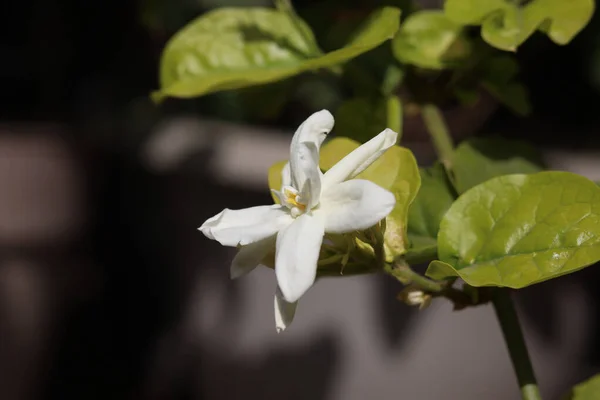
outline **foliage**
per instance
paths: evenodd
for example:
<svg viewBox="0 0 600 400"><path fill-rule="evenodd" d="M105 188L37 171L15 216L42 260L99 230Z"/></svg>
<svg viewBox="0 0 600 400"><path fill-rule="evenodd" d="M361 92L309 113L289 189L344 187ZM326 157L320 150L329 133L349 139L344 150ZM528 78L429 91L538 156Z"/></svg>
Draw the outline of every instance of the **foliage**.
<svg viewBox="0 0 600 400"><path fill-rule="evenodd" d="M597 375L575 386L564 398L564 400L592 400L600 398L600 375Z"/></svg>
<svg viewBox="0 0 600 400"><path fill-rule="evenodd" d="M552 171L529 175L519 174L501 176L476 186L463 194L446 213L441 223L438 238L438 257L445 264L433 263L426 274L435 279L444 279L450 276L459 276L471 286L495 286L520 288L576 271L600 260L600 189L590 180L572 173Z"/></svg>
<svg viewBox="0 0 600 400"><path fill-rule="evenodd" d="M393 192L397 206L381 224L366 232L357 232L352 245L373 261L373 271L385 271L408 286L411 296L401 296L408 304L422 306L435 297L447 297L457 309L494 300L503 329L507 329L503 318L515 318L505 297L485 294L502 293L499 288L521 288L577 271L600 261L600 187L582 176L561 171L546 171L537 150L524 143L494 138L470 139L454 147L439 109L451 106L470 107L484 90L519 116L532 112L526 89L519 81L519 65L512 54L536 31L544 32L556 44L566 45L589 21L594 10L594 0L445 0L444 10L421 10L416 7L383 7L342 19L338 8L319 5L317 15L300 17L286 0L277 0L275 8L222 8L205 13L180 30L165 46L160 65L160 89L153 94L157 101L168 97L189 98L227 90L250 89L254 112L260 115L275 115L300 87L321 88L325 92L337 94L328 97L334 105L338 134L348 137L332 139L321 148L321 169L325 172L347 154L388 126L401 133L405 114L419 115L425 122L441 162L420 169L409 149L395 145L358 176ZM594 398L598 386L596 378L574 388L570 400ZM343 255L327 255L325 246L323 255L335 260L334 268L320 270L322 275L337 275L347 262ZM284 163L276 163L269 171L269 187L279 190ZM525 348L518 334L504 332L511 350ZM280 83L270 87L273 99L257 101L259 85ZM411 270L410 264L429 263L425 277ZM540 399L536 390L522 389L525 399ZM458 277L466 283L462 290L453 285ZM347 245L347 237L329 239ZM304 97L326 98L316 92ZM517 367L517 376L530 367ZM332 43L337 50L325 51ZM311 28L308 20L319 21ZM487 293L482 287L497 288ZM323 85L306 86L317 81Z"/></svg>
<svg viewBox="0 0 600 400"><path fill-rule="evenodd" d="M461 24L470 24L481 25L481 36L490 44L503 50L514 51L530 36L537 30L544 32L557 44L566 44L590 21L594 8L594 0L533 0L529 1L515 0L446 0L445 5L445 12L449 18Z"/></svg>
<svg viewBox="0 0 600 400"><path fill-rule="evenodd" d="M160 71L161 89L154 94L157 100L167 96L180 97L194 97L217 91L235 89L277 81L303 72L336 66L376 47L385 41L392 38L399 26L400 9L387 7L377 11L369 18L346 46L324 55L316 44L311 29L300 18L291 19L288 14L277 10L257 7L252 9L236 8L217 9L197 18L175 35L167 45L162 55Z"/></svg>

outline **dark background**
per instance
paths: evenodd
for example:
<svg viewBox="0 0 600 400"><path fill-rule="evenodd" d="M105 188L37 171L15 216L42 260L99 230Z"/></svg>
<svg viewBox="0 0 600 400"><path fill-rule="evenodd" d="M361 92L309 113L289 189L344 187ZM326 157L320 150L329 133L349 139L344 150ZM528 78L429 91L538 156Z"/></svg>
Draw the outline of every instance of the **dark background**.
<svg viewBox="0 0 600 400"><path fill-rule="evenodd" d="M185 112L240 123L250 123L289 131L318 105L299 93L275 113L249 113L243 95L219 94L192 101L171 100L156 108L147 95L156 88L160 51L174 31L195 16L219 3L114 0L98 1L56 0L6 1L0 7L0 160L4 158L0 177L0 278L2 297L0 360L0 397L8 399L199 399L196 381L184 367L158 389L150 383L158 338L174 326L191 294L191 279L202 279L208 273L199 267L208 256L204 244L193 229L219 205L234 208L267 201L268 196L215 183L195 171L203 163L202 156L175 173L163 175L148 170L139 159L139 150L158 123ZM500 133L508 137L530 140L541 148L586 152L598 150L600 67L600 22L597 17L568 47L555 46L539 33L518 51L523 80L530 90L534 114L522 119L500 108L478 134ZM336 344L326 336L306 354L271 355L262 367L261 374L287 367L292 374L294 362L320 370L311 380L314 388L287 398L326 398L327 386L335 364ZM520 294L523 312L544 336L553 337L556 327L552 286L539 285ZM389 304L397 289L393 282L382 283L382 306L386 311L386 340L391 347L401 344L407 323L397 323L398 307ZM599 274L591 268L572 277L587 293L597 315ZM251 373L208 350L192 362L219 367L224 375ZM300 14L311 21L311 10L319 1L295 1ZM597 341L589 349L587 363L599 365L600 345ZM334 87L331 104L345 94L344 88ZM180 250L195 245L192 261ZM58 160L58 169L46 168L45 159ZM374 4L354 0L351 5L360 9ZM595 337L600 337L596 320L589 321ZM35 228L47 215L49 228ZM404 310L406 322L416 314ZM230 306L236 307L235 285Z"/></svg>

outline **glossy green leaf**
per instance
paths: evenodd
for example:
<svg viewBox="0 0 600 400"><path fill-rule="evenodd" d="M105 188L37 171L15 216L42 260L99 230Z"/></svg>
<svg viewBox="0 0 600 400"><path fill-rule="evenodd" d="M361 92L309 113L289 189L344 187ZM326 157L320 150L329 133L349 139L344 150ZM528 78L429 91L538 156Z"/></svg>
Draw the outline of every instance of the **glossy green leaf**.
<svg viewBox="0 0 600 400"><path fill-rule="evenodd" d="M599 374L573 387L571 391L562 399L564 400L595 400L600 399L600 374Z"/></svg>
<svg viewBox="0 0 600 400"><path fill-rule="evenodd" d="M406 254L406 259L410 263L424 262L436 257L437 251L437 239L440 223L445 214L455 200L452 187L447 177L444 167L439 163L432 167L420 169L421 187L409 210L408 217L408 237L410 245Z"/></svg>
<svg viewBox="0 0 600 400"><path fill-rule="evenodd" d="M563 45L568 43L589 21L594 11L594 0L532 0L528 1L514 0L445 0L445 12L448 17L458 23L467 24L481 25L481 33L484 40L493 46L505 50L513 51L538 29L545 32L555 43Z"/></svg>
<svg viewBox="0 0 600 400"><path fill-rule="evenodd" d="M454 154L453 167L454 181L458 192L463 193L469 189L492 178L504 175L518 173L529 174L543 171L543 164L539 152L531 146L523 142L506 140L498 138L474 138L463 142L457 147Z"/></svg>
<svg viewBox="0 0 600 400"><path fill-rule="evenodd" d="M577 271L600 260L600 188L593 182L581 176L566 172L542 172L530 175L508 175L492 179L471 189L458 198L443 218L438 236L438 257L444 263L432 263L426 274L434 279L442 279L452 276L458 276L471 286L499 286L519 288Z"/></svg>
<svg viewBox="0 0 600 400"><path fill-rule="evenodd" d="M432 10L423 10L410 15L401 26L398 33L392 42L393 53L398 60L404 63L412 64L422 68L437 69L445 68L468 56L470 50L469 43L461 37L463 26L448 18L442 11Z"/></svg>
<svg viewBox="0 0 600 400"><path fill-rule="evenodd" d="M308 27L300 20L301 29L284 13L273 9L261 8L223 8L207 13L188 24L169 41L162 55L160 73L161 89L153 94L156 101L169 96L184 98L194 97L217 91L234 89L277 81L304 72L333 66L347 61L378 46L385 41L392 38L398 29L400 10L392 7L385 7L373 13L350 43L341 49L322 55L315 55L312 44L305 39Z"/></svg>

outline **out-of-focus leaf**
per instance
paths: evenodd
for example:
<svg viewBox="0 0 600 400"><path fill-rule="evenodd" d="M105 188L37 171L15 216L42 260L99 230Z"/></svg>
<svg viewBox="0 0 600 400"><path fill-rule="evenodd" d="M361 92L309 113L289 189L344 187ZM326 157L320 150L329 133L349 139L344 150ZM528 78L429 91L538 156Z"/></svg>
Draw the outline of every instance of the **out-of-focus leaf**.
<svg viewBox="0 0 600 400"><path fill-rule="evenodd" d="M369 140L374 136L388 127L398 132L401 132L402 106L395 96L391 96L387 98L381 97L368 98L364 97L359 97L348 100L342 103L335 113L336 125L336 130L345 136L363 143Z"/></svg>
<svg viewBox="0 0 600 400"><path fill-rule="evenodd" d="M445 214L455 200L452 187L449 181L444 167L439 163L429 168L420 168L421 187L409 210L408 217L408 237L410 245L405 256L409 263L423 262L436 257L437 251L437 239L440 223Z"/></svg>
<svg viewBox="0 0 600 400"><path fill-rule="evenodd" d="M540 153L533 147L521 141L513 141L497 138L474 138L462 142L455 150L453 162L453 170L455 187L459 193L464 193L469 189L492 178L504 175L520 173L525 174L537 173L543 170L543 164Z"/></svg>
<svg viewBox="0 0 600 400"><path fill-rule="evenodd" d="M531 111L531 107L528 94L524 86L519 82L515 80L518 73L518 66L517 62L513 57L506 55L501 55L493 57L486 61L485 65L482 71L481 81L484 88L493 96L513 111L521 115L528 115Z"/></svg>
<svg viewBox="0 0 600 400"><path fill-rule="evenodd" d="M579 384L572 388L570 392L562 400L595 400L600 399L600 374L599 374Z"/></svg>
<svg viewBox="0 0 600 400"><path fill-rule="evenodd" d="M410 15L401 26L398 33L392 42L393 53L398 60L402 62L415 65L419 67L433 69L441 69L449 67L468 56L470 52L469 42L462 37L463 26L448 18L443 11L425 10Z"/></svg>
<svg viewBox="0 0 600 400"><path fill-rule="evenodd" d="M471 286L496 286L520 288L577 271L600 260L600 188L593 182L581 176L566 172L542 172L530 175L514 174L492 179L471 189L458 198L445 215L441 223L438 238L438 255L440 262L431 263L426 274L433 279L442 279L458 276Z"/></svg>
<svg viewBox="0 0 600 400"><path fill-rule="evenodd" d="M386 102L384 98L353 98L342 103L335 113L336 125L336 130L345 136L363 143L367 141L386 128L387 118L387 113Z"/></svg>
<svg viewBox="0 0 600 400"><path fill-rule="evenodd" d="M278 162L274 164L269 168L268 175L268 184L270 189L280 191L282 186L282 176L281 174L284 167L288 161L284 160ZM271 194L273 199L275 203L279 203L279 199L272 192Z"/></svg>
<svg viewBox="0 0 600 400"><path fill-rule="evenodd" d="M162 55L160 73L161 89L153 94L156 101L169 96L186 98L198 96L217 91L235 89L277 81L304 72L334 66L345 62L376 47L394 36L399 26L400 10L392 7L385 7L373 13L350 43L341 49L322 55L316 55L312 46L306 40L302 31L311 29L300 21L301 31L286 14L273 9L257 8L228 8L212 11L194 20L174 36L167 45Z"/></svg>
<svg viewBox="0 0 600 400"><path fill-rule="evenodd" d="M484 40L493 46L503 50L513 51L538 29L545 32L555 43L563 45L568 43L589 22L594 10L594 0L533 0L529 1L517 0L445 0L445 13L451 19L461 24L481 25L481 34Z"/></svg>
<svg viewBox="0 0 600 400"><path fill-rule="evenodd" d="M253 86L237 90L244 110L246 123L249 121L264 121L276 119L280 114L294 92L297 86L297 82L293 79L289 79L284 81L274 82L269 84L258 86ZM262 101L255 101L258 97Z"/></svg>

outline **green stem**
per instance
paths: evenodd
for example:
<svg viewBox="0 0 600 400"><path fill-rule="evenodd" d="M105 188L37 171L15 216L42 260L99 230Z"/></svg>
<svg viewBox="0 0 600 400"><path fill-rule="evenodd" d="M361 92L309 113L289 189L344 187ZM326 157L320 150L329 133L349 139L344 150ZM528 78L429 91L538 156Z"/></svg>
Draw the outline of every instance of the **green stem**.
<svg viewBox="0 0 600 400"><path fill-rule="evenodd" d="M452 161L454 149L453 143L448 129L444 121L442 113L435 105L427 104L422 107L421 111L427 129L432 139L437 155L440 160L448 170L451 170Z"/></svg>
<svg viewBox="0 0 600 400"><path fill-rule="evenodd" d="M393 276L404 285L412 285L430 294L434 297L445 297L453 303L456 309L461 309L470 305L475 305L469 295L463 291L452 287L453 281L444 281L440 282L429 279L415 272L402 260L398 260L392 264L384 263L384 271Z"/></svg>
<svg viewBox="0 0 600 400"><path fill-rule="evenodd" d="M392 265L386 263L384 268L386 272L396 278L405 285L412 284L428 292L435 293L441 292L447 287L443 284L429 279L413 271L408 265L400 263L395 263Z"/></svg>
<svg viewBox="0 0 600 400"><path fill-rule="evenodd" d="M521 391L522 400L541 400L541 396L537 384L525 341L514 305L507 289L497 289L494 294L492 300L509 352Z"/></svg>
<svg viewBox="0 0 600 400"><path fill-rule="evenodd" d="M402 134L402 124L403 120L402 105L398 96L394 95L390 95L387 99L387 127L393 130L398 133L398 138L397 142L400 143L401 138Z"/></svg>

